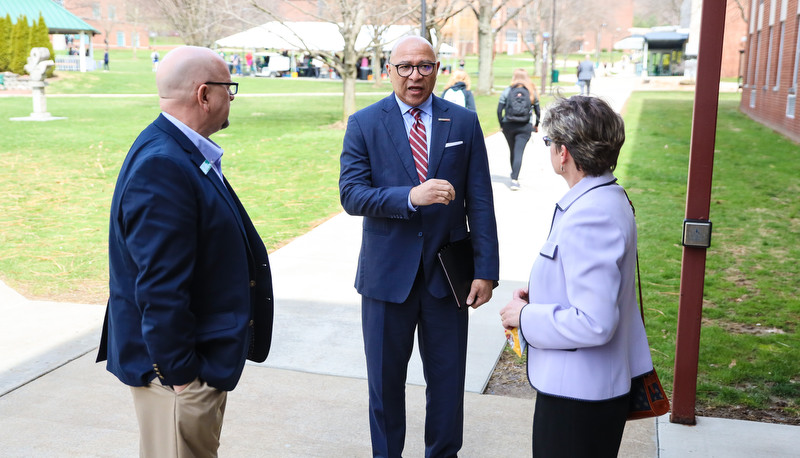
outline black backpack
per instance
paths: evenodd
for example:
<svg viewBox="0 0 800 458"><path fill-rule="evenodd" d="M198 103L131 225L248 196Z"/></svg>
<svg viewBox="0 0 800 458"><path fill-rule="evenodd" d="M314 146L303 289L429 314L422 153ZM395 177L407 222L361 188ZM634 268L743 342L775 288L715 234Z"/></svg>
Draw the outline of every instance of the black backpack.
<svg viewBox="0 0 800 458"><path fill-rule="evenodd" d="M522 122L526 123L530 121L531 115L531 109L530 94L526 87L522 86L517 87L512 87L505 102L505 115L506 121L515 122Z"/></svg>

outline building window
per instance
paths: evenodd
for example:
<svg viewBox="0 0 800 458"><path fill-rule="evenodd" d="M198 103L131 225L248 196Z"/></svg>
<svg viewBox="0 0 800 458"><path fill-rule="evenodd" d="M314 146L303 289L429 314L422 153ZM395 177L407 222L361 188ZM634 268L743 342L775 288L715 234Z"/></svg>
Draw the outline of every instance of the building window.
<svg viewBox="0 0 800 458"><path fill-rule="evenodd" d="M774 27L770 25L769 30L768 41L767 60L767 64L765 68L764 75L764 84L763 88L766 90L770 84L770 73L772 66L773 44L773 31Z"/></svg>
<svg viewBox="0 0 800 458"><path fill-rule="evenodd" d="M110 21L114 21L116 17L116 7L113 5L109 5L108 8L108 18Z"/></svg>
<svg viewBox="0 0 800 458"><path fill-rule="evenodd" d="M798 68L798 63L800 63L800 14L798 14L795 23L795 31L794 35L798 41L794 45L794 69L792 72L792 84L789 90L789 97L786 103L786 116L794 119L794 103L797 96L797 73L800 68ZM789 114L789 105L791 102L791 117ZM798 4L798 9L800 9L800 4Z"/></svg>
<svg viewBox="0 0 800 458"><path fill-rule="evenodd" d="M518 40L518 32L515 28L511 30L507 30L506 33L506 42L512 43L516 43Z"/></svg>
<svg viewBox="0 0 800 458"><path fill-rule="evenodd" d="M525 33L525 41L528 43L535 43L535 37L532 30L526 30Z"/></svg>
<svg viewBox="0 0 800 458"><path fill-rule="evenodd" d="M780 22L780 31L778 57L777 68L776 66L775 83L772 90L777 91L780 85L781 70L783 63L784 40L785 30L785 22Z"/></svg>
<svg viewBox="0 0 800 458"><path fill-rule="evenodd" d="M761 61L761 49L762 45L761 41L762 33L760 30L756 35L756 49L755 60L756 64L754 67L754 72L753 87L755 90L758 86L758 71L756 71L756 68Z"/></svg>
<svg viewBox="0 0 800 458"><path fill-rule="evenodd" d="M101 15L100 4L96 2L92 3L92 15L93 19L100 19Z"/></svg>
<svg viewBox="0 0 800 458"><path fill-rule="evenodd" d="M748 64L747 87L755 87L755 60L757 41L752 33L750 39L750 50L748 54L749 63Z"/></svg>
<svg viewBox="0 0 800 458"><path fill-rule="evenodd" d="M124 32L120 31L118 31L116 35L116 45L122 47L126 46L125 45L125 36Z"/></svg>

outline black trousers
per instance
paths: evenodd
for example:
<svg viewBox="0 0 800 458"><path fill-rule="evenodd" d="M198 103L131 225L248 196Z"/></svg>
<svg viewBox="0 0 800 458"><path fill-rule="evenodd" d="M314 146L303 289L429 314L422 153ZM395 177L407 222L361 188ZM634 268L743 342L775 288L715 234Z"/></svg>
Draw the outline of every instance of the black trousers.
<svg viewBox="0 0 800 458"><path fill-rule="evenodd" d="M524 150L532 134L533 126L528 122L523 123L517 122L505 122L502 126L502 130L508 144L510 152L511 176L511 180L518 180L521 167Z"/></svg>
<svg viewBox="0 0 800 458"><path fill-rule="evenodd" d="M560 458L612 458L617 457L626 421L628 406L628 395L604 401L586 401L563 398L537 393L533 424L533 457Z"/></svg>

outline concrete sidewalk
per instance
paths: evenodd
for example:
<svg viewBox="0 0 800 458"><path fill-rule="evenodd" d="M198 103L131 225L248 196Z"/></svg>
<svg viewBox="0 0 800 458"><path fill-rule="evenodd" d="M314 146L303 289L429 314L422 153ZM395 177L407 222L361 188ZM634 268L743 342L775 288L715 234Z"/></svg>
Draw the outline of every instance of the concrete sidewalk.
<svg viewBox="0 0 800 458"><path fill-rule="evenodd" d="M249 364L237 389L229 395L220 456L287 457L370 456L365 371L360 322L360 298L353 287L360 237L360 218L340 214L270 255L274 278L276 301L275 331L271 353L265 364ZM29 301L0 282L0 421L0 456L138 456L138 432L129 390L94 360L104 306ZM535 134L527 148L520 179L522 190L510 191L508 150L501 133L487 138L500 238L501 284L490 303L471 313L465 408L465 437L462 457L529 456L533 401L482 394L505 342L497 311L508 301L512 290L526 283L533 259L548 230L554 202L566 191L566 184L553 172L540 134ZM710 457L797 456L795 445L800 427L698 417L698 426L690 427L672 424L665 417L628 423L620 457ZM415 351L409 370L407 394L408 422L406 456L423 456L424 383L419 358ZM599 78L591 87L620 110L633 86L632 81Z"/></svg>

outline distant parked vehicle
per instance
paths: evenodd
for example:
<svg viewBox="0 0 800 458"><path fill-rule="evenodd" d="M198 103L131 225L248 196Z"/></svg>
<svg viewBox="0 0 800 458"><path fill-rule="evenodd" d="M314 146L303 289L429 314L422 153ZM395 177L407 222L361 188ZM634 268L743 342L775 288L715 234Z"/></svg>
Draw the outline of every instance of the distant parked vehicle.
<svg viewBox="0 0 800 458"><path fill-rule="evenodd" d="M259 72L255 75L262 77L277 77L289 74L291 67L290 62L290 58L274 52L258 52L253 54L257 59L257 64L259 67Z"/></svg>

